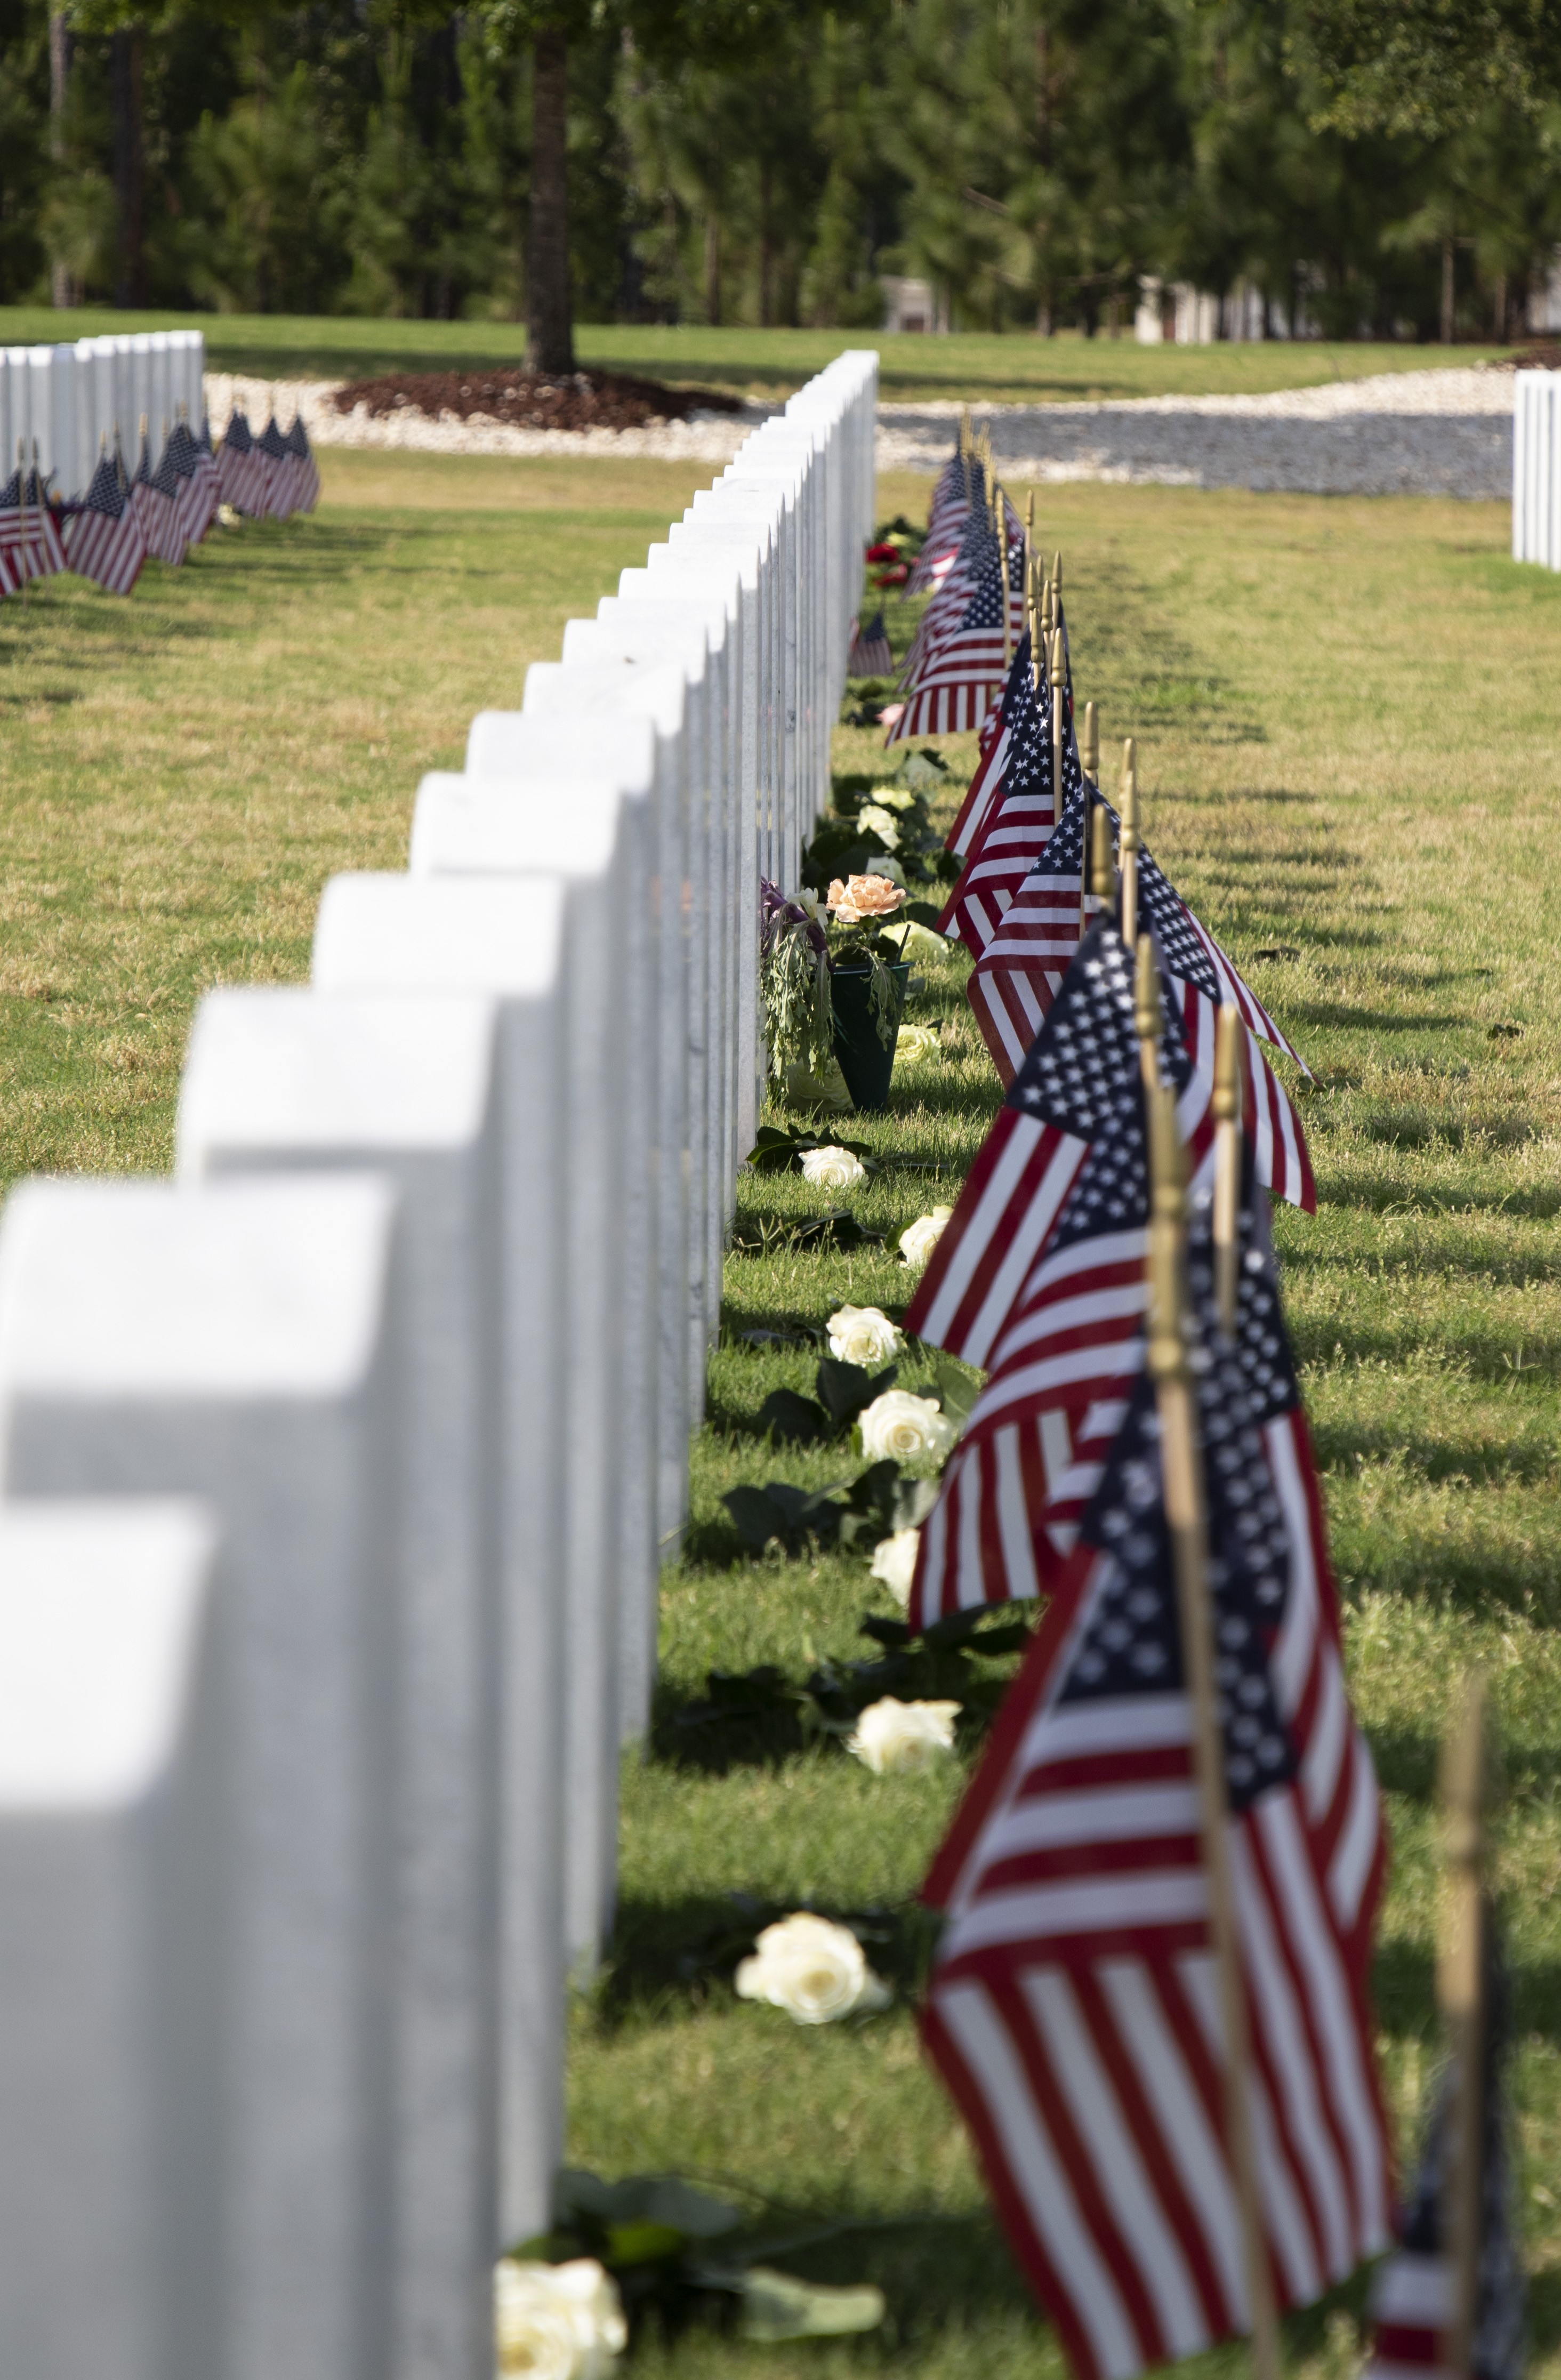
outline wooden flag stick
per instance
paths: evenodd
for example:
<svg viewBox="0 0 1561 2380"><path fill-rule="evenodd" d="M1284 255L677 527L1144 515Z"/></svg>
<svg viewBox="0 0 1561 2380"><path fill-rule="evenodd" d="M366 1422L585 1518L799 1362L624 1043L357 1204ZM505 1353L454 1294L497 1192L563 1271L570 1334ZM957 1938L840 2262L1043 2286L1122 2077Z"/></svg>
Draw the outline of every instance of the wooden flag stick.
<svg viewBox="0 0 1561 2380"><path fill-rule="evenodd" d="M1469 1678L1445 1746L1441 1770L1447 1886L1446 1924L1438 1964L1437 1989L1445 2033L1455 2064L1454 2099L1441 2213L1444 2250L1453 2280L1453 2318L1444 2341L1444 2363L1455 2380L1469 2380L1475 2320L1482 2221L1484 2034L1484 1710L1482 1681Z"/></svg>
<svg viewBox="0 0 1561 2380"><path fill-rule="evenodd" d="M1136 962L1134 1010L1134 1028L1139 1041L1141 1074L1146 1094L1153 1095L1159 1086L1157 1050L1162 1025L1159 974L1152 938L1146 933L1137 937L1135 946ZM1124 880L1124 909L1127 896Z"/></svg>
<svg viewBox="0 0 1561 2380"><path fill-rule="evenodd" d="M1002 615L1004 682L1012 661L1012 645L1010 613L1009 550L1006 530L1006 500L1000 486L994 482L995 525L998 547L1000 598Z"/></svg>
<svg viewBox="0 0 1561 2380"><path fill-rule="evenodd" d="M1097 804L1093 808L1089 867L1090 891L1098 909L1108 910L1114 902L1116 892L1116 872L1113 856L1109 821L1105 805Z"/></svg>
<svg viewBox="0 0 1561 2380"><path fill-rule="evenodd" d="M1097 706L1091 700L1084 704L1081 753L1082 771L1097 790L1100 771Z"/></svg>
<svg viewBox="0 0 1561 2380"><path fill-rule="evenodd" d="M1148 1097L1153 1202L1150 1226L1148 1368L1156 1384L1166 1512L1171 1540L1185 1680L1192 1726L1193 1764L1201 1806L1201 1835L1226 2049L1224 2079L1227 2145L1251 2305L1252 2350L1257 2380L1277 2380L1279 2366L1277 2320L1261 2207L1251 2111L1251 2048L1229 1848L1224 1749L1216 1687L1214 1633L1197 1415L1185 1332L1185 1180L1173 1090L1157 1084Z"/></svg>
<svg viewBox="0 0 1561 2380"><path fill-rule="evenodd" d="M1245 1027L1238 1006L1227 1002L1217 1016L1212 1108L1216 1124L1213 1232L1216 1308L1226 1336L1234 1338L1237 1318L1240 1255L1239 1214L1241 1163L1240 1146L1241 1081Z"/></svg>
<svg viewBox="0 0 1561 2380"><path fill-rule="evenodd" d="M1123 768L1119 800L1120 825L1119 846L1122 884L1121 936L1131 950L1137 943L1139 818L1135 767L1135 741L1128 736L1123 744Z"/></svg>
<svg viewBox="0 0 1561 2380"><path fill-rule="evenodd" d="M27 541L27 477L25 439L18 438L18 566L20 575L19 592L25 608L29 599L29 581L32 575Z"/></svg>

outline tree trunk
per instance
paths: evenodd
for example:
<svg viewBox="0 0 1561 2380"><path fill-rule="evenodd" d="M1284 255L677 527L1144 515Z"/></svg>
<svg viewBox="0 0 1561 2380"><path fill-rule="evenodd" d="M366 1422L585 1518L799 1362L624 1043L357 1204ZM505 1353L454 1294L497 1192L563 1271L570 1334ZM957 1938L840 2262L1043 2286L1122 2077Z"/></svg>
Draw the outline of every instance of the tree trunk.
<svg viewBox="0 0 1561 2380"><path fill-rule="evenodd" d="M767 157L761 164L759 181L759 309L761 327L770 327L774 322L773 280L774 251L772 236L773 171L770 160Z"/></svg>
<svg viewBox="0 0 1561 2380"><path fill-rule="evenodd" d="M134 309L145 301L143 179L144 176L142 91L143 26L137 22L114 34L111 40L114 177L118 213L118 245L115 293L115 307Z"/></svg>
<svg viewBox="0 0 1561 2380"><path fill-rule="evenodd" d="M67 135L66 119L72 43L68 22L63 14L52 13L49 19L51 161L55 172L63 174L67 160ZM67 265L56 259L52 265L52 303L56 309L73 307L79 299Z"/></svg>
<svg viewBox="0 0 1561 2380"><path fill-rule="evenodd" d="M1440 337L1443 344L1453 344L1455 322L1455 242L1450 231L1444 238L1442 245L1442 274Z"/></svg>
<svg viewBox="0 0 1561 2380"><path fill-rule="evenodd" d="M563 374L575 370L570 281L567 164L567 43L562 32L551 30L537 34L533 55L534 86L527 299L527 362L532 370Z"/></svg>
<svg viewBox="0 0 1561 2380"><path fill-rule="evenodd" d="M719 215L712 202L707 215L705 232L705 292L708 321L712 326L720 326L721 318L720 231Z"/></svg>

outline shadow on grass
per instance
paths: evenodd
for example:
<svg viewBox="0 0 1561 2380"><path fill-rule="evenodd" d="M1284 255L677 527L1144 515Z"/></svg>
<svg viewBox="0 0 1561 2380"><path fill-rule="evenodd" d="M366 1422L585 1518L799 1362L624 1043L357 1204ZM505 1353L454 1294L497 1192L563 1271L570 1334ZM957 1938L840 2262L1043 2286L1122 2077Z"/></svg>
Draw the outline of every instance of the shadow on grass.
<svg viewBox="0 0 1561 2380"><path fill-rule="evenodd" d="M1376 1424L1364 1419L1313 1421L1313 1439L1320 1472L1351 1474L1359 1459L1376 1462L1399 1457L1415 1477L1434 1483L1455 1480L1477 1487L1543 1484L1554 1476L1555 1458L1551 1408L1546 1407L1543 1434L1531 1439L1493 1438L1462 1444L1447 1437L1418 1434L1397 1417Z"/></svg>
<svg viewBox="0 0 1561 2380"><path fill-rule="evenodd" d="M730 1997L735 1967L752 1951L758 1932L799 1906L741 1893L703 1893L670 1901L620 1898L611 1948L592 1998L593 2013L603 2028L613 2032L629 2020L650 2021ZM900 2001L914 2000L923 1992L943 1918L916 1901L862 1909L810 1900L803 1905L858 1934L874 1971L893 1985Z"/></svg>
<svg viewBox="0 0 1561 2380"><path fill-rule="evenodd" d="M1397 1209L1432 1220L1464 1214L1505 1215L1519 1220L1549 1220L1561 1211L1561 1189L1529 1184L1510 1190L1446 1188L1430 1195L1422 1182L1410 1182L1399 1176L1359 1172L1335 1164L1325 1150L1320 1157L1319 1204L1322 1208L1356 1208L1380 1215ZM1307 1259L1303 1251L1287 1255L1287 1265L1292 1268ZM1484 1262L1466 1268L1470 1271L1490 1272L1490 1264ZM1524 1269L1533 1272L1532 1261ZM1449 1262L1447 1270L1459 1269ZM1318 1261L1332 1262L1325 1255Z"/></svg>

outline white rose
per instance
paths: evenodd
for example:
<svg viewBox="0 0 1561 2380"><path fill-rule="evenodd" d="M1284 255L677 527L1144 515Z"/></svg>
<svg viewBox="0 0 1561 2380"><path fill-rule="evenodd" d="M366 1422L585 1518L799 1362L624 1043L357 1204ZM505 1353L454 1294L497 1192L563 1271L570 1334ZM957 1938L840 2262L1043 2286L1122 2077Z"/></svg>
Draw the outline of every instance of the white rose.
<svg viewBox="0 0 1561 2380"><path fill-rule="evenodd" d="M734 1980L737 1996L781 2008L798 2022L815 2024L836 2021L861 2010L877 2010L889 2005L892 1993L868 1967L860 1944L849 1929L807 1912L797 1912L764 1929L756 1937L756 1953L739 1964Z"/></svg>
<svg viewBox="0 0 1561 2380"><path fill-rule="evenodd" d="M901 1234L899 1244L904 1262L918 1267L925 1266L951 1216L952 1207L939 1205L934 1208L930 1214L919 1218Z"/></svg>
<svg viewBox="0 0 1561 2380"><path fill-rule="evenodd" d="M932 1399L919 1397L904 1390L891 1390L875 1399L862 1413L859 1423L864 1457L870 1463L891 1457L901 1463L927 1458L941 1463L952 1448L958 1435L954 1425Z"/></svg>
<svg viewBox="0 0 1561 2380"><path fill-rule="evenodd" d="M498 2373L527 2376L526 2380L606 2380L627 2342L627 2328L617 2287L598 2261L581 2258L557 2266L506 2258L495 2267L495 2325Z"/></svg>
<svg viewBox="0 0 1561 2380"><path fill-rule="evenodd" d="M813 1186L832 1190L852 1188L866 1179L865 1168L853 1153L830 1144L805 1153L800 1160L803 1177Z"/></svg>
<svg viewBox="0 0 1561 2380"><path fill-rule="evenodd" d="M873 1307L861 1308L847 1305L829 1316L828 1323L828 1343L830 1355L838 1360L870 1368L894 1357L902 1343L902 1334L882 1311Z"/></svg>
<svg viewBox="0 0 1561 2380"><path fill-rule="evenodd" d="M900 837L899 822L890 811L876 804L868 804L858 809L858 822L862 827L878 835L890 853L897 849Z"/></svg>
<svg viewBox="0 0 1561 2380"><path fill-rule="evenodd" d="M906 1704L891 1696L883 1698L860 1713L857 1728L845 1747L877 1775L919 1773L953 1751L953 1725L962 1706L957 1701L921 1701Z"/></svg>
<svg viewBox="0 0 1561 2380"><path fill-rule="evenodd" d="M817 921L823 905L819 896L814 892L805 889L796 895L797 905L801 906L811 920Z"/></svg>
<svg viewBox="0 0 1561 2380"><path fill-rule="evenodd" d="M895 1053L895 1063L899 1064L902 1060L913 1064L924 1062L940 1054L941 1043L937 1029L928 1026L913 1025L900 1026Z"/></svg>
<svg viewBox="0 0 1561 2380"><path fill-rule="evenodd" d="M891 855L879 857L876 871L892 885L903 892L907 889L902 864Z"/></svg>
<svg viewBox="0 0 1561 2380"><path fill-rule="evenodd" d="M891 785L880 785L877 790L876 800L884 807L897 812L903 812L914 807L917 796L908 788Z"/></svg>
<svg viewBox="0 0 1561 2380"><path fill-rule="evenodd" d="M885 929L885 939L896 941L901 959L907 962L914 957L941 961L949 956L952 944L947 938L914 920L908 920L902 925Z"/></svg>
<svg viewBox="0 0 1561 2380"><path fill-rule="evenodd" d="M877 1543L869 1574L884 1585L902 1611L908 1609L919 1548L920 1530L914 1527L900 1530Z"/></svg>

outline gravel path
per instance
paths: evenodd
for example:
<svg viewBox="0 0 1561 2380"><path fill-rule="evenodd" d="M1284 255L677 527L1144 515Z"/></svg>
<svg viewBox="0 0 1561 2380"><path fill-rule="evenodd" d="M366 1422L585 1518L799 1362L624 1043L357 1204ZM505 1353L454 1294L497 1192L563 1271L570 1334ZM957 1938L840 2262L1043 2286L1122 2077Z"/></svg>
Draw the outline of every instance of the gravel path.
<svg viewBox="0 0 1561 2380"><path fill-rule="evenodd" d="M999 472L1011 480L1097 480L1333 493L1437 493L1467 498L1507 498L1511 492L1513 379L1509 372L1456 368L1381 376L1257 396L1165 397L977 409L974 419L988 424ZM928 471L946 456L956 404L879 407L877 468Z"/></svg>
<svg viewBox="0 0 1561 2380"><path fill-rule="evenodd" d="M1257 396L1168 397L975 408L976 423L988 425L999 470L1010 481L1095 480L1348 494L1430 493L1505 501L1511 491L1513 381L1507 370L1453 368L1403 372ZM559 432L404 415L377 420L361 408L344 418L329 401L341 382L272 382L209 373L204 386L212 424L218 431L236 401L259 429L273 408L284 426L299 411L316 445L521 455L566 455L722 462L731 460L753 427L776 408L752 401L741 415L702 415L658 429ZM877 453L878 468L934 472L947 458L961 407L953 401L879 407Z"/></svg>

